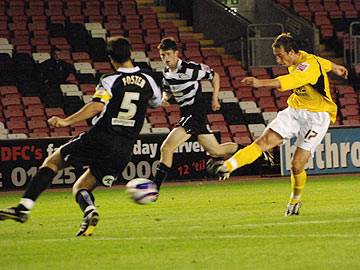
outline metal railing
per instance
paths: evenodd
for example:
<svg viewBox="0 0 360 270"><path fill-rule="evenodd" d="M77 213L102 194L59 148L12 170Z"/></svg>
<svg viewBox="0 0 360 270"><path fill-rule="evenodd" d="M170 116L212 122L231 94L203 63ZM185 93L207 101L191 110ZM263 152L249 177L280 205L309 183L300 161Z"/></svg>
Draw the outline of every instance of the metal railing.
<svg viewBox="0 0 360 270"><path fill-rule="evenodd" d="M202 32L209 38L215 41L215 45L224 47L227 53L232 54L239 58L243 63L247 63L246 44L245 40L247 27L251 22L246 19L235 12L230 8L217 0L194 0L193 11L194 18L193 19L194 24L193 26L195 31Z"/></svg>
<svg viewBox="0 0 360 270"><path fill-rule="evenodd" d="M249 67L269 67L276 66L277 64L272 52L272 44L275 38L284 31L284 26L279 23L273 23L271 24L252 24L248 25L247 32L247 56Z"/></svg>
<svg viewBox="0 0 360 270"><path fill-rule="evenodd" d="M350 24L349 39L349 52L350 64L353 65L360 63L360 22L356 21L357 22L353 22Z"/></svg>

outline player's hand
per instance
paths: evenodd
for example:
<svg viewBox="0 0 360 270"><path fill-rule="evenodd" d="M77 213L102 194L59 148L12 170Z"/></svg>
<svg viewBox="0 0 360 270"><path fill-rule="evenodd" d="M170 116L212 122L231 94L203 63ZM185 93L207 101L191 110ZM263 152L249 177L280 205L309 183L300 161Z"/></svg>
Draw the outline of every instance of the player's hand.
<svg viewBox="0 0 360 270"><path fill-rule="evenodd" d="M335 74L346 79L348 78L348 71L345 67L340 65L336 65L334 70L333 71Z"/></svg>
<svg viewBox="0 0 360 270"><path fill-rule="evenodd" d="M171 105L170 104L167 100L163 99L162 98L161 105L159 106L163 107L167 107Z"/></svg>
<svg viewBox="0 0 360 270"><path fill-rule="evenodd" d="M56 116L54 116L47 120L48 124L54 127L60 128L61 127L65 127L69 126L69 124L66 120Z"/></svg>
<svg viewBox="0 0 360 270"><path fill-rule="evenodd" d="M214 111L218 111L221 107L221 105L218 98L213 98L212 100L212 104L211 104L213 112Z"/></svg>
<svg viewBox="0 0 360 270"><path fill-rule="evenodd" d="M260 80L256 79L258 78L252 77L246 77L242 79L241 82L242 83L248 86L252 86L251 87L257 88L262 86Z"/></svg>

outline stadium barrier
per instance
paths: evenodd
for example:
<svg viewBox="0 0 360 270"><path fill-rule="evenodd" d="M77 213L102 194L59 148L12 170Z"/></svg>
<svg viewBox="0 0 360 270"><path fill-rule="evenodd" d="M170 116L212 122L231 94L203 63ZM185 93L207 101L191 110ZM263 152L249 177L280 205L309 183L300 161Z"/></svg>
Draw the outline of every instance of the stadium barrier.
<svg viewBox="0 0 360 270"><path fill-rule="evenodd" d="M320 40L319 29L315 25L294 13L291 12L282 6L278 4L272 0L257 1L256 11L257 10L256 16L257 20L252 23L278 23L284 26L285 31L290 32L295 36L300 48L308 52L318 54L320 49Z"/></svg>
<svg viewBox="0 0 360 270"><path fill-rule="evenodd" d="M320 145L316 149L313 159L310 159L306 167L307 173L310 174L325 174L348 173L360 173L360 127L331 127ZM281 146L280 152L281 174L284 175L290 175L291 159L296 148L294 139Z"/></svg>
<svg viewBox="0 0 360 270"><path fill-rule="evenodd" d="M0 191L19 189L23 189L35 174L45 158L56 150L60 146L69 140L69 138L62 138L28 139L6 140L0 140L0 154L1 158L0 167ZM137 177L146 178L152 178L155 174L160 156L160 146L168 134L147 134L141 136L136 142L133 149L133 156L131 161L121 174L116 184L123 184L129 180ZM168 177L168 181L174 181L204 179L206 176L206 162L209 158L201 145L194 139L190 139L178 148L175 153L174 158L173 169ZM71 186L86 168L80 167L67 167L57 173L52 183L52 187L64 187ZM258 174L263 172L262 167L264 164L258 162L236 173L239 175ZM214 134L219 138L221 133Z"/></svg>
<svg viewBox="0 0 360 270"><path fill-rule="evenodd" d="M204 33L206 37L208 37L214 40L216 44L214 45L224 47L227 53L235 55L243 62L247 62L246 45L245 39L247 27L250 23L249 21L228 7L218 1L208 0L193 0L193 26L195 31Z"/></svg>
<svg viewBox="0 0 360 270"><path fill-rule="evenodd" d="M272 52L272 44L275 38L284 31L283 25L278 23L268 23L266 24L252 24L248 25L247 34L247 38L248 46L247 44L248 64L249 68L257 67L261 67L265 68L269 67L278 66L275 58Z"/></svg>
<svg viewBox="0 0 360 270"><path fill-rule="evenodd" d="M349 56L350 60L347 61L347 63L354 66L355 65L359 63L360 63L360 21L355 21L357 22L352 22L350 25L350 29L349 33L350 37L349 46ZM346 57L346 51L345 51L344 56L345 56L345 60L347 60ZM344 51L345 47L344 45Z"/></svg>

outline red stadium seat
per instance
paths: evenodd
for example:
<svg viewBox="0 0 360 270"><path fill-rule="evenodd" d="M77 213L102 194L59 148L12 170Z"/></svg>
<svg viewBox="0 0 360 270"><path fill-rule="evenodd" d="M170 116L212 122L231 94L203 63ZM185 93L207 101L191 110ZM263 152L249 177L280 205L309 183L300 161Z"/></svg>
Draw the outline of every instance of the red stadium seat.
<svg viewBox="0 0 360 270"><path fill-rule="evenodd" d="M35 105L42 104L40 98L38 97L32 96L34 97L22 97L22 102L26 108L27 107L30 105Z"/></svg>
<svg viewBox="0 0 360 270"><path fill-rule="evenodd" d="M84 126L78 126L80 127L76 127L71 130L71 136L76 136L80 134L81 133L88 131L90 127Z"/></svg>
<svg viewBox="0 0 360 270"><path fill-rule="evenodd" d="M38 129L47 128L48 126L46 122L47 121L37 120L31 120L27 122L28 128L31 130Z"/></svg>
<svg viewBox="0 0 360 270"><path fill-rule="evenodd" d="M248 145L252 143L252 139L248 137L235 137L233 138L235 143L242 145Z"/></svg>
<svg viewBox="0 0 360 270"><path fill-rule="evenodd" d="M0 96L2 97L7 95L8 94L17 94L19 93L16 86L0 86Z"/></svg>
<svg viewBox="0 0 360 270"><path fill-rule="evenodd" d="M210 124L216 123L220 123L218 122L223 123L225 121L224 116L221 114L209 114L208 113L207 118Z"/></svg>
<svg viewBox="0 0 360 270"><path fill-rule="evenodd" d="M51 131L50 134L51 137L67 137L71 135L69 131ZM76 135L78 135L77 133Z"/></svg>
<svg viewBox="0 0 360 270"><path fill-rule="evenodd" d="M8 119L16 117L23 117L24 115L24 111L21 109L5 109L3 112L5 119Z"/></svg>
<svg viewBox="0 0 360 270"><path fill-rule="evenodd" d="M23 121L10 121L6 122L6 125L9 130L20 129L26 129L26 123Z"/></svg>
<svg viewBox="0 0 360 270"><path fill-rule="evenodd" d="M2 105L6 108L10 105L20 105L21 103L21 99L19 98L9 98L5 97L1 98L1 100Z"/></svg>
<svg viewBox="0 0 360 270"><path fill-rule="evenodd" d="M44 138L49 137L49 134L46 132L32 132L27 135L31 138Z"/></svg>
<svg viewBox="0 0 360 270"><path fill-rule="evenodd" d="M150 123L153 124L167 124L167 120L165 116L149 116L148 118Z"/></svg>

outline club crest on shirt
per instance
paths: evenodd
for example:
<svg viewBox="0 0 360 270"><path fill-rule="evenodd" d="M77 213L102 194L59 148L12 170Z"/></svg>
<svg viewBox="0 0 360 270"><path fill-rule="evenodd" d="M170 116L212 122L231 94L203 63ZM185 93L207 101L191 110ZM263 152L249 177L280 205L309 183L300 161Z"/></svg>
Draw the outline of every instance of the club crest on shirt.
<svg viewBox="0 0 360 270"><path fill-rule="evenodd" d="M204 64L199 64L201 65L201 69L204 71L209 71L210 69L210 67L209 66Z"/></svg>
<svg viewBox="0 0 360 270"><path fill-rule="evenodd" d="M303 72L307 70L310 65L310 64L306 62L303 62L299 64L296 68L296 70Z"/></svg>

